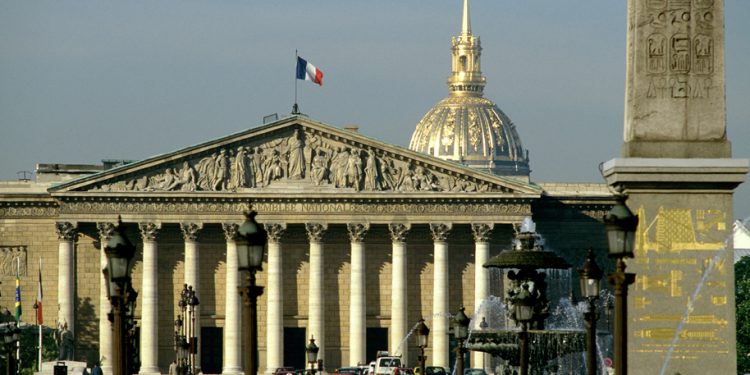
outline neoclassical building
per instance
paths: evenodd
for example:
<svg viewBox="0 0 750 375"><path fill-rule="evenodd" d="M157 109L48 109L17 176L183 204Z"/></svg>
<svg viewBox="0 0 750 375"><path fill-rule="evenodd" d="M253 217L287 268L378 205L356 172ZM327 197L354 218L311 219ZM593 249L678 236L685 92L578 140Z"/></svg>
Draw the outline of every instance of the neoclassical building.
<svg viewBox="0 0 750 375"><path fill-rule="evenodd" d="M266 288L259 302L260 370L268 373L281 366L304 367L304 344L314 335L327 368L366 363L380 349L400 354L408 365L416 364L417 346L409 331L423 317L431 329L428 364L449 367L452 354L448 317L463 305L470 316L490 294L502 294L502 278L482 267L490 257L511 246L514 227L530 216L548 244L571 264L581 265L588 247L603 255L606 251L601 219L615 201L605 184L539 183L530 181L530 161L511 119L483 95L485 79L480 70L481 41L471 32L468 1L464 2L461 34L452 40L452 72L448 81L449 96L431 109L417 125L408 150L297 114L204 143L135 162L107 162L102 166L38 165L37 180L0 183L0 249L4 264L23 256L22 301L34 301L38 258L42 263L45 325L68 323L76 336L76 359L103 359L106 368L112 349L109 308L101 270L106 261L102 249L119 215L138 251L132 282L139 293L136 314L141 374L165 373L174 356L174 321L183 284L192 285L200 301L196 323L201 345L197 360L204 373L241 374L241 313L235 237L244 212L252 207L269 233L267 255L257 283ZM23 321L34 322L30 302L25 302ZM0 299L4 306L11 306L12 293L5 292ZM8 286L15 275L5 270L1 279ZM481 356L473 356L474 367L481 367Z"/></svg>

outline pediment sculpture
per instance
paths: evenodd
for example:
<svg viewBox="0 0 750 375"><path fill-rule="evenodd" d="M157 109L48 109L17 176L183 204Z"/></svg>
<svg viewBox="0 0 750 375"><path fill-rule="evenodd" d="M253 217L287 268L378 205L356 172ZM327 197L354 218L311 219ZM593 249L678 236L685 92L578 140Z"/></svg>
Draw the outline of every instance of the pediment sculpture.
<svg viewBox="0 0 750 375"><path fill-rule="evenodd" d="M305 181L309 184L358 191L389 191L412 192L424 191L461 192L489 191L510 192L508 188L458 173L451 174L434 170L429 165L368 145L348 143L334 139L327 134L296 126L289 136L269 139L252 139L223 146L213 150L160 165L146 171L134 171L134 175L115 182L105 180L94 185L93 191L136 191L140 192L159 191L191 192L200 191L216 192L266 188L278 181Z"/></svg>

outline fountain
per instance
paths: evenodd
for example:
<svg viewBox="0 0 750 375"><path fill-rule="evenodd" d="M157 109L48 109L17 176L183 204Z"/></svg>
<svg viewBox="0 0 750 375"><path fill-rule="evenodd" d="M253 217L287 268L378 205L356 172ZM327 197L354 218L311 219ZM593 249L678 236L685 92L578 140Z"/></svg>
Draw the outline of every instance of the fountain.
<svg viewBox="0 0 750 375"><path fill-rule="evenodd" d="M540 236L535 232L533 223L528 218L515 235L514 246L489 260L483 267L506 269L509 282L504 302L495 297L488 299L480 311L484 311L483 322L474 324L466 346L469 350L484 352L508 361L513 366L530 367L538 370L545 369L550 361L575 353L585 352L585 333L580 322L579 313L571 306L567 309L558 306L552 310L548 299L546 279L547 273L553 270L568 270L571 266L553 252L543 250ZM548 327L545 324L552 314L554 323ZM521 363L527 359L529 363Z"/></svg>

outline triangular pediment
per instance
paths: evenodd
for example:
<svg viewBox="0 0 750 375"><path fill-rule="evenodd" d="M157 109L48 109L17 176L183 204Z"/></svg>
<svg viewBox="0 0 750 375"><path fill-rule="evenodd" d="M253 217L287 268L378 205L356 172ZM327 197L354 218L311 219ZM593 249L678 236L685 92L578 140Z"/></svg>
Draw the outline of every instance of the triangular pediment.
<svg viewBox="0 0 750 375"><path fill-rule="evenodd" d="M80 192L105 193L170 193L289 192L398 194L448 192L459 194L481 192L513 196L539 196L541 189L535 185L474 170L459 164L438 159L397 146L371 139L356 132L340 129L299 116L293 116L236 134L70 181L49 190L54 196Z"/></svg>

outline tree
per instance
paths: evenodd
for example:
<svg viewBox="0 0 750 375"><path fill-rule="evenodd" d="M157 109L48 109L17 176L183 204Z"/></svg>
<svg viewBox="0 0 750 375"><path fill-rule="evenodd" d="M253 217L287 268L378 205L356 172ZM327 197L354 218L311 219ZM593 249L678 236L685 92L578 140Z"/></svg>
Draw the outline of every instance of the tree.
<svg viewBox="0 0 750 375"><path fill-rule="evenodd" d="M738 373L742 374L750 372L750 257L743 257L740 261L735 264L735 283L736 313L737 361Z"/></svg>

